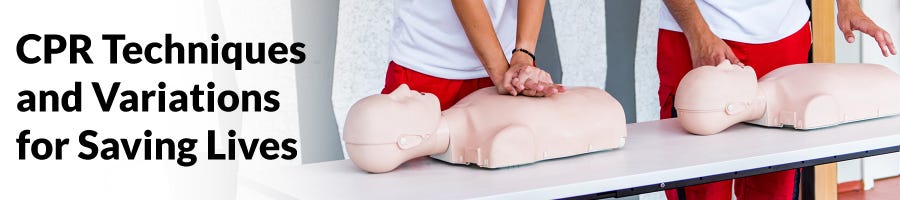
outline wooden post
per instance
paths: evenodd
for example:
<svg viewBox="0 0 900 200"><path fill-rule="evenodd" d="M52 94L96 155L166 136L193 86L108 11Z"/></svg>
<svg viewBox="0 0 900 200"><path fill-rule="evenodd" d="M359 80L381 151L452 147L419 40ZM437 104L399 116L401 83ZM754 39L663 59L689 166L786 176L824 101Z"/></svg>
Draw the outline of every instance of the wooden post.
<svg viewBox="0 0 900 200"><path fill-rule="evenodd" d="M835 63L835 0L812 0L812 39L813 43L812 48L812 59L814 63ZM815 188L815 200L837 200L837 163L815 166L815 176L814 180Z"/></svg>
<svg viewBox="0 0 900 200"><path fill-rule="evenodd" d="M813 62L818 63L835 63L835 0L812 0L812 20L813 58Z"/></svg>

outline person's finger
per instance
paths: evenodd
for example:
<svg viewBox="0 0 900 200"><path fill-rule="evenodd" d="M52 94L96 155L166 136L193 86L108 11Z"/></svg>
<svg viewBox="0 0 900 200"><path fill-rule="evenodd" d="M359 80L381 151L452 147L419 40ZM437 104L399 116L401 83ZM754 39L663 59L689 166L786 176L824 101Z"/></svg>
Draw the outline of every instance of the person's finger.
<svg viewBox="0 0 900 200"><path fill-rule="evenodd" d="M538 92L542 91L544 87L547 83L543 80L544 75L544 71L538 68L534 67L532 73L532 74L529 78L529 79L524 82L524 87L527 89L533 89L538 91Z"/></svg>
<svg viewBox="0 0 900 200"><path fill-rule="evenodd" d="M877 32L873 34L873 36L879 46L880 50L881 50L884 57L887 57L888 55L888 49L886 48L884 36L881 32Z"/></svg>
<svg viewBox="0 0 900 200"><path fill-rule="evenodd" d="M519 93L513 88L512 82L513 77L517 75L516 71L512 68L510 68L504 75L502 87L513 96L515 96Z"/></svg>
<svg viewBox="0 0 900 200"><path fill-rule="evenodd" d="M524 82L526 80L522 79L521 79L517 77L513 77L513 79L511 83L514 86ZM520 92L520 89L516 89L519 90Z"/></svg>
<svg viewBox="0 0 900 200"><path fill-rule="evenodd" d="M552 85L553 84L553 80L551 75L547 72L542 70L541 77L542 77L541 82L543 82L548 83Z"/></svg>
<svg viewBox="0 0 900 200"><path fill-rule="evenodd" d="M700 56L699 50L691 49L691 55L692 67L694 68L702 66L703 65L700 65L702 62L703 57Z"/></svg>
<svg viewBox="0 0 900 200"><path fill-rule="evenodd" d="M842 32L844 36L846 41L849 43L853 43L855 40L855 35L853 34L853 30L851 27L849 20L840 20L839 23L838 27Z"/></svg>
<svg viewBox="0 0 900 200"><path fill-rule="evenodd" d="M708 59L702 64L705 66L716 66L722 62L723 60L727 60L728 59L727 56L724 55L724 53L716 53L716 54Z"/></svg>
<svg viewBox="0 0 900 200"><path fill-rule="evenodd" d="M712 59L707 57L705 58L701 58L699 62L696 65L696 67L709 66L709 64L706 64L710 62L709 60L713 60ZM714 64L713 66L715 66Z"/></svg>
<svg viewBox="0 0 900 200"><path fill-rule="evenodd" d="M538 92L536 90L526 89L527 90L523 90L522 93L523 95L533 97L538 96Z"/></svg>
<svg viewBox="0 0 900 200"><path fill-rule="evenodd" d="M542 91L545 95L543 95L548 97L556 95L559 92L557 88L553 86L547 86L549 87L545 87Z"/></svg>
<svg viewBox="0 0 900 200"><path fill-rule="evenodd" d="M878 35L881 35L882 41L878 43L881 49L882 49L885 54L883 55L886 57L890 55L896 55L896 51L894 47L892 39L890 35L887 31L881 30ZM889 53L891 54L886 54Z"/></svg>
<svg viewBox="0 0 900 200"><path fill-rule="evenodd" d="M543 91L543 88L551 87L555 85L552 78L548 72L541 70L541 78L539 82L541 85Z"/></svg>
<svg viewBox="0 0 900 200"><path fill-rule="evenodd" d="M533 79L529 79L525 81L525 86L527 89L540 91L543 90L543 85L538 81Z"/></svg>
<svg viewBox="0 0 900 200"><path fill-rule="evenodd" d="M886 44L890 51L892 55L897 55L894 44L892 40L892 36L886 31L883 32L885 38Z"/></svg>
<svg viewBox="0 0 900 200"><path fill-rule="evenodd" d="M883 31L883 30L879 32L879 34L881 38L881 40L878 44L880 49L882 49L884 58L885 57L889 57L887 56L891 55L890 49L888 48L887 41L890 38L887 38L886 31Z"/></svg>
<svg viewBox="0 0 900 200"><path fill-rule="evenodd" d="M514 86L520 91L525 89L525 81L532 77L534 72L533 67L524 67L519 70L519 72L517 77L520 81L516 84Z"/></svg>
<svg viewBox="0 0 900 200"><path fill-rule="evenodd" d="M885 31L884 30L869 19L868 19L859 20L862 22L854 23L851 26L852 29L857 30L861 32L874 38L875 38L879 37L880 33Z"/></svg>
<svg viewBox="0 0 900 200"><path fill-rule="evenodd" d="M512 80L511 84L514 88L517 91L521 91L521 89L519 89L519 88L515 86L518 85L522 82L524 81L524 80L517 77L513 77Z"/></svg>
<svg viewBox="0 0 900 200"><path fill-rule="evenodd" d="M567 90L565 86L558 84L556 84L555 87L557 89L558 93L565 93Z"/></svg>

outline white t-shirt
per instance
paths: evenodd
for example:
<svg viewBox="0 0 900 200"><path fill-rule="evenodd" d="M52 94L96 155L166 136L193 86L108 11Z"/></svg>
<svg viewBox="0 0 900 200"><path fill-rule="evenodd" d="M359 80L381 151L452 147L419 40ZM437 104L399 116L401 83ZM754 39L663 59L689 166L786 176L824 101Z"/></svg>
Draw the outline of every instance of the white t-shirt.
<svg viewBox="0 0 900 200"><path fill-rule="evenodd" d="M470 79L487 77L488 75L482 64L476 55L471 45L450 1L446 0L394 0L394 24L391 37L390 52L390 59L400 65L424 74L447 79ZM515 46L517 22L517 0L484 0L485 4L503 51L508 61Z"/></svg>
<svg viewBox="0 0 900 200"><path fill-rule="evenodd" d="M753 44L760 44L774 42L789 36L802 28L809 21L810 13L805 0L696 0L697 5L703 17L713 33L723 39ZM660 12L660 28L674 31L683 32L667 8L663 7Z"/></svg>

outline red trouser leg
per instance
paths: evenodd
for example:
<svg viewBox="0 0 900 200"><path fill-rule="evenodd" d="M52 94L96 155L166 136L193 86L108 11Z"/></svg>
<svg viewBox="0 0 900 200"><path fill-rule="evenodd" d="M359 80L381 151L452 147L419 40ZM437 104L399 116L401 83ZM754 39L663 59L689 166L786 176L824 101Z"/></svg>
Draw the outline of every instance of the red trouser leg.
<svg viewBox="0 0 900 200"><path fill-rule="evenodd" d="M431 93L437 96L440 102L441 109L445 110L453 105L467 95L479 89L487 87L493 86L493 82L488 78L483 78L463 80L453 80L440 78L420 73L409 69L392 62L391 61L388 67L385 81L385 85L381 93L386 94L391 92L402 84L407 84L412 89L420 92Z"/></svg>
<svg viewBox="0 0 900 200"><path fill-rule="evenodd" d="M679 199L702 200L731 200L732 198L731 189L732 191L732 184L733 180L727 180L723 181L709 183L668 190L665 191L667 199L674 200Z"/></svg>
<svg viewBox="0 0 900 200"><path fill-rule="evenodd" d="M807 63L811 39L809 24L790 36L775 42L763 44L749 44L725 40L743 64L753 67L759 78L777 68L793 64ZM659 96L661 109L659 116L663 119L674 117L673 108L676 89L681 79L693 68L688 43L683 33L659 29L659 36L657 65L660 78ZM787 170L778 172L736 179L734 183L735 193L739 199L793 199L796 170ZM731 199L731 180L723 181L693 186L685 187L681 193L687 199ZM668 199L679 199L679 190L667 190L666 194Z"/></svg>
<svg viewBox="0 0 900 200"><path fill-rule="evenodd" d="M673 109L674 107L674 97L677 86L688 71L692 70L692 63L689 45L687 40L683 33L661 29L660 28L658 36L657 68L660 80L660 86L658 94L661 108L660 113L660 119L666 119L674 117Z"/></svg>

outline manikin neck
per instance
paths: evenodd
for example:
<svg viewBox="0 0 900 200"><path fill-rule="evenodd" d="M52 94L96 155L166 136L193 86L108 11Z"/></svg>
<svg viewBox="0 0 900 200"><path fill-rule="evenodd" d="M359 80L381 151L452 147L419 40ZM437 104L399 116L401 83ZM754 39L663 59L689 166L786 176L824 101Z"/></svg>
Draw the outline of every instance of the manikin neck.
<svg viewBox="0 0 900 200"><path fill-rule="evenodd" d="M750 108L751 112L747 120L755 120L763 117L766 111L768 104L767 106L768 99L769 97L765 94L767 94L765 90L761 88L759 88L755 97L752 101L750 105Z"/></svg>
<svg viewBox="0 0 900 200"><path fill-rule="evenodd" d="M440 122L436 130L435 130L433 138L434 142L434 146L435 146L433 151L430 155L438 154L446 152L449 148L450 142L450 128L447 120L445 116L441 114Z"/></svg>

